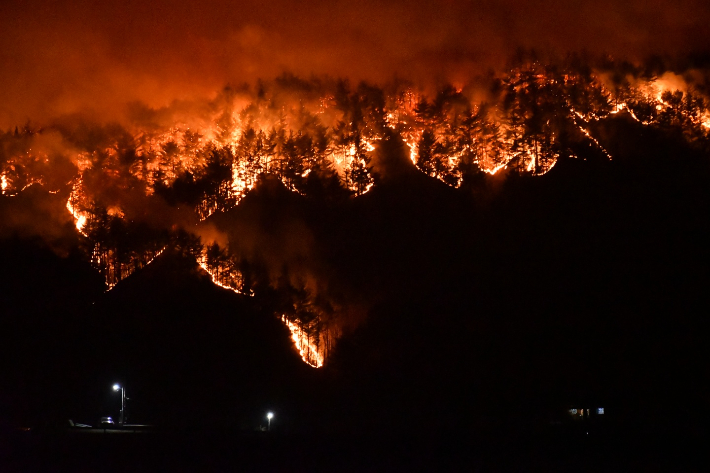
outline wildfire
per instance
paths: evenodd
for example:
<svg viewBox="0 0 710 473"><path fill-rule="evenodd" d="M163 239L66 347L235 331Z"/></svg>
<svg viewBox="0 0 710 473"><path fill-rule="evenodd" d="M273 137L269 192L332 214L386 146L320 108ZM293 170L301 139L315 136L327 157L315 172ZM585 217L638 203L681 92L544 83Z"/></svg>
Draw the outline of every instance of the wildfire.
<svg viewBox="0 0 710 473"><path fill-rule="evenodd" d="M506 168L508 163L507 161L504 162L499 164L499 165L492 168L484 168L483 171L491 175L495 175L496 173L502 169Z"/></svg>
<svg viewBox="0 0 710 473"><path fill-rule="evenodd" d="M220 287L234 292L241 295L245 293L242 292L242 285L241 274L233 275L231 272L222 270L218 267L212 267L207 264L207 258L204 251L201 257L197 261L199 265L210 277L214 284Z"/></svg>
<svg viewBox="0 0 710 473"><path fill-rule="evenodd" d="M167 247L168 246L165 246L156 253L145 265L146 266L150 265L150 264L164 252Z"/></svg>
<svg viewBox="0 0 710 473"><path fill-rule="evenodd" d="M533 155L528 155L529 159L529 161L528 165L526 169L528 172L532 172L535 168L537 160L535 156Z"/></svg>
<svg viewBox="0 0 710 473"><path fill-rule="evenodd" d="M71 214L74 218L75 222L75 226L82 235L87 236L83 229L87 220L87 216L83 215L76 209L72 206L71 197L67 202L66 207Z"/></svg>
<svg viewBox="0 0 710 473"><path fill-rule="evenodd" d="M85 236L89 236L84 232L84 228L87 222L87 213L81 211L77 208L75 204L81 194L81 190L80 183L75 183L72 189L72 191L67 201L66 206L67 209L73 217L75 222L75 226L80 233Z"/></svg>
<svg viewBox="0 0 710 473"><path fill-rule="evenodd" d="M622 84L604 80L601 73L555 72L536 63L505 71L485 104L468 95L467 88L451 87L431 96L398 89L392 94L379 90L375 101L367 88L335 92L327 83L314 83L307 96L296 96L298 88L264 83L258 95L220 98L189 112L176 112L169 107L161 111L161 125L123 124L121 135L111 138L109 130L96 134L106 138L100 144L60 151L76 166L73 179L52 168L55 155L30 146L42 132L30 130L0 134L3 165L0 180L1 194L12 196L36 182L56 189L71 179L73 184L66 206L78 231L93 243L92 263L104 276L110 289L129 274L151 263L163 251L150 232L135 223L151 219L132 219L144 208L189 209L201 220L236 207L254 187L263 173L276 177L291 191L308 195L313 180L324 176L355 199L374 187L371 162L376 143L388 136L400 136L408 148L409 161L420 171L453 187L460 187L470 175L478 179L481 171L492 175L503 169L535 176L543 175L555 166L560 156L583 155L582 149L594 149L613 159L602 143L604 121L620 113L645 126L663 127L669 123L691 128L690 139L707 140L710 121L707 99L679 76L665 76L656 80L639 79L638 73ZM240 271L240 262L218 248L208 256L204 246L197 262L217 286L241 294L252 294ZM315 331L315 326L302 326L300 318L282 316L305 363L319 368L337 335ZM145 238L133 248L131 230ZM323 346L311 339L314 333L324 336ZM182 226L172 220L162 230Z"/></svg>
<svg viewBox="0 0 710 473"><path fill-rule="evenodd" d="M234 164L232 172L233 176L233 181L232 186L234 194L237 196L237 202L255 186L258 174L248 167L247 163L242 162Z"/></svg>
<svg viewBox="0 0 710 473"><path fill-rule="evenodd" d="M103 274L107 287L106 292L110 291L120 282L132 274L136 271L145 267L152 263L155 259L163 253L166 247L154 252L147 252L140 255L134 255L128 263L123 263L116 261L116 252L112 249L107 249L103 248L99 245L95 245L93 251L91 261L93 266ZM150 256L150 260L144 261L148 256Z"/></svg>
<svg viewBox="0 0 710 473"><path fill-rule="evenodd" d="M292 339L303 361L314 368L319 368L323 366L324 361L324 357L319 348L311 339L305 331L303 330L296 324L287 319L283 314L281 319L289 329L291 333Z"/></svg>
<svg viewBox="0 0 710 473"><path fill-rule="evenodd" d="M409 157L412 163L412 164L416 165L417 157L417 151L416 146L414 143L410 143L405 141L406 145L408 146L410 150Z"/></svg>
<svg viewBox="0 0 710 473"><path fill-rule="evenodd" d="M599 142L596 138L592 136L590 132L583 126L579 124L575 117L575 122L582 133L591 141L606 155L608 159L612 159L612 157L607 151ZM572 109L573 115L573 119L575 116L581 120L584 120L584 117L578 112Z"/></svg>

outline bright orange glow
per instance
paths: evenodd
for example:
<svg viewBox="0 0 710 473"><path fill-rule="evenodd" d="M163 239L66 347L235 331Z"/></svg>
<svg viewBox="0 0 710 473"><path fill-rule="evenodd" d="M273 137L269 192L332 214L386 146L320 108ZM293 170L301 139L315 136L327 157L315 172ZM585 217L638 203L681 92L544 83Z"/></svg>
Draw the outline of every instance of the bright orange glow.
<svg viewBox="0 0 710 473"><path fill-rule="evenodd" d="M493 168L484 168L483 171L491 175L495 175L496 173L502 169L506 168L508 163L506 161Z"/></svg>
<svg viewBox="0 0 710 473"><path fill-rule="evenodd" d="M232 274L228 272L220 271L214 268L210 268L207 263L207 259L204 251L202 255L198 260L199 266L210 276L213 283L220 287L234 292L238 294L243 294L242 289L242 285L241 274Z"/></svg>
<svg viewBox="0 0 710 473"><path fill-rule="evenodd" d="M284 314L281 319L289 329L291 333L293 341L303 361L313 367L318 368L322 367L324 362L324 357L319 348L311 339L305 331L303 330L296 324L287 319Z"/></svg>
<svg viewBox="0 0 710 473"><path fill-rule="evenodd" d="M409 157L412 163L412 164L416 165L417 157L417 149L415 144L414 143L410 143L405 141L410 150Z"/></svg>
<svg viewBox="0 0 710 473"><path fill-rule="evenodd" d="M232 169L233 181L232 185L233 191L237 199L237 203L254 187L259 173L249 167L246 163L242 161L234 164Z"/></svg>
<svg viewBox="0 0 710 473"><path fill-rule="evenodd" d="M627 104L622 102L623 103L618 103L610 113L610 114L614 115L620 113L621 111L625 111L636 121L645 125L649 124L644 122L643 122L639 119L631 108L629 108Z"/></svg>
<svg viewBox="0 0 710 473"><path fill-rule="evenodd" d="M575 118L575 123L576 123L580 131L591 141L608 157L606 158L612 159L612 157L607 151L599 142L596 138L594 138L588 130L584 126L580 125ZM584 117L579 113L572 109L572 111L579 120L584 120ZM611 113L616 113L615 111Z"/></svg>
<svg viewBox="0 0 710 473"><path fill-rule="evenodd" d="M537 159L534 155L530 155L529 158L529 162L527 168L526 168L528 172L532 172L535 168L536 163L536 159Z"/></svg>
<svg viewBox="0 0 710 473"><path fill-rule="evenodd" d="M651 81L628 75L621 82L602 79L603 73L561 73L536 62L505 71L483 98L474 86L450 87L429 94L396 87L375 90L375 101L366 89L341 90L328 83L287 77L259 83L259 92L248 87L216 93L216 98L167 105L161 108L138 107L137 117L123 120L114 128L98 123L75 135L49 125L2 134L0 186L3 195L12 196L37 182L65 195L67 186L72 188L65 205L78 232L88 238L91 263L103 275L109 290L133 272L151 263L164 250L154 251L162 244L150 246L151 231L160 230L165 236L178 229L190 232L191 224L236 208L267 174L292 192L305 194L327 181L328 188L320 195L356 198L374 188L374 172L381 172L389 163L375 152L379 141L395 137L408 146L401 164L456 188L479 179L482 171L492 176L502 170L533 176L543 175L555 166L561 156L587 156L584 150L613 159L605 147L608 128L627 116L644 126L688 126L688 140L707 135L710 123L707 98L681 77L668 74ZM314 314L321 316L316 325L304 326L297 315L282 316L305 363L320 368L337 336L327 324L332 313L312 312L302 318L309 321ZM204 247L197 261L215 285L239 294L252 294L235 257L219 249L208 257ZM146 241L131 249L130 232L145 229Z"/></svg>
<svg viewBox="0 0 710 473"><path fill-rule="evenodd" d="M87 214L80 211L75 207L72 203L76 197L75 192L78 192L78 188L79 187L75 186L72 191L71 195L67 201L66 206L67 210L71 213L73 217L75 222L75 226L80 233L85 236L89 236L83 231L87 221Z"/></svg>
<svg viewBox="0 0 710 473"><path fill-rule="evenodd" d="M120 282L132 274L137 270L141 269L149 265L159 256L163 253L166 247L164 247L154 253L148 261L144 262L145 254L140 257L133 258L128 264L115 263L115 250L109 250L102 252L98 246L95 246L92 258L92 264L103 273L107 287L106 292L111 291Z"/></svg>

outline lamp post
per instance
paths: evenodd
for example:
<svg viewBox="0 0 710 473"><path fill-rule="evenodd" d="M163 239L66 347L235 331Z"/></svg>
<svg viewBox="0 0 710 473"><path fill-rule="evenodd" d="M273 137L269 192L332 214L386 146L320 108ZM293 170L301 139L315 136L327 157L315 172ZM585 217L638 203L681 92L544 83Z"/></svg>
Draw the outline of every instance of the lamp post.
<svg viewBox="0 0 710 473"><path fill-rule="evenodd" d="M125 393L125 388L117 384L116 383L113 387L114 392L115 391L121 391L121 403L120 418L119 422L122 426L124 424L125 403L126 398Z"/></svg>
<svg viewBox="0 0 710 473"><path fill-rule="evenodd" d="M271 412L268 412L267 415L268 424L267 431L270 431L270 424L271 420L274 416L275 415Z"/></svg>

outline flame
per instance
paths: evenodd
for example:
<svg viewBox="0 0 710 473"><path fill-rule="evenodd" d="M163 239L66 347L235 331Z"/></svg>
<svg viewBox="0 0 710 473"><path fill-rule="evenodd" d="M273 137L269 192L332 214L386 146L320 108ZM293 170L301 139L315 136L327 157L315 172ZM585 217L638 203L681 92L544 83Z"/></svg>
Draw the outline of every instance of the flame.
<svg viewBox="0 0 710 473"><path fill-rule="evenodd" d="M409 156L412 163L416 165L417 157L417 152L416 145L408 143L407 142L407 146L411 149L410 150Z"/></svg>
<svg viewBox="0 0 710 473"><path fill-rule="evenodd" d="M3 173L0 177L0 194L7 195L12 197L16 196L30 187L35 184L44 185L43 181L41 177L28 176L25 185L18 190L17 191L17 187L11 184L15 184ZM50 191L48 192L56 193L56 191Z"/></svg>
<svg viewBox="0 0 710 473"><path fill-rule="evenodd" d="M212 282L216 285L220 287L234 292L238 294L242 294L242 292L235 288L221 282L219 280L216 273L210 270L203 260L198 261L198 263L201 268L211 277Z"/></svg>
<svg viewBox="0 0 710 473"><path fill-rule="evenodd" d="M165 246L159 250L145 265L146 266L150 265L150 264L164 252L167 247L168 246Z"/></svg>
<svg viewBox="0 0 710 473"><path fill-rule="evenodd" d="M508 162L506 159L506 161L493 168L484 168L483 171L491 175L494 175L500 170L507 167Z"/></svg>
<svg viewBox="0 0 710 473"><path fill-rule="evenodd" d="M161 131L132 130L138 145L135 152L141 159L131 165L130 174L146 183L145 192L151 196L158 179L168 187L183 171L198 175L204 167L210 149L228 148L233 153L231 186L224 189L220 200L208 195L194 210L202 220L219 211L225 211L239 204L242 198L254 188L260 172L270 172L278 175L290 190L301 192L296 180L279 175L280 170L269 159L282 151L284 136L301 136L299 113L316 115L331 142L326 145L324 155L340 176L345 186L359 195L372 189L373 182L366 180L354 183L350 177L367 171L368 162L360 156L374 150L373 142L381 138L375 128L366 123L360 131L360 142L336 146L332 141L336 122L348 115L334 106L332 97L326 94L318 98L317 102L299 101L299 108L282 107L281 119L256 102L239 104L245 108L239 112L235 109L227 112L216 109L208 116L193 120L193 128L182 122ZM443 160L443 176L439 171L433 176L457 188L463 179L457 167L464 157L474 155L475 163L486 173L495 174L514 160L518 160L519 168L537 175L546 173L556 162L558 154L540 154L536 144L514 141L510 136L520 136L522 129L519 124L511 125L505 111L495 106L482 111L481 104L471 103L471 113L495 130L492 135L472 135L466 145L458 144ZM450 122L454 116L428 117L419 113L418 104L426 102L426 97L404 89L390 100L382 116L382 124L401 135L409 149L409 159L417 165L418 144L425 129L431 129L440 144L457 132ZM526 94L528 86L561 88L578 80L574 74L567 73L561 78L552 77L537 65L527 70L513 70L505 79L516 94ZM611 109L586 107L583 113L570 108L576 127L606 155L610 156L584 123L626 110L633 119L642 122L627 102L621 102L614 105L608 104ZM247 127L272 140L273 132L277 135L275 147L258 158L256 165L237 154ZM679 79L672 78L635 84L635 92L653 100L656 108L668 106L661 100L664 92L674 88ZM77 155L75 161L81 173L99 160L91 153L83 152ZM74 217L78 230L83 231L87 218L76 210L78 206L73 200L67 207ZM694 120L697 125L710 129L710 114L705 110ZM594 84L610 101L610 93L597 78ZM299 178L310 176L311 168L307 165L297 173ZM9 178L3 177L3 194L9 190ZM111 148L106 151L115 160L116 149ZM554 143L555 135L545 131Z"/></svg>
<svg viewBox="0 0 710 473"><path fill-rule="evenodd" d="M233 175L232 189L237 200L236 204L255 186L259 172L255 169L249 167L248 163L241 161L233 163L232 175Z"/></svg>
<svg viewBox="0 0 710 473"><path fill-rule="evenodd" d="M114 255L114 251L110 249L105 251L98 245L95 244L91 261L94 267L98 269L104 276L107 288L106 292L110 291L120 282L128 277L136 271L145 267L152 263L159 256L163 253L167 246L165 246L153 254L151 258L145 263L141 263L140 257L133 258L129 264L115 264ZM145 258L146 253L142 254Z"/></svg>
<svg viewBox="0 0 710 473"><path fill-rule="evenodd" d="M241 274L234 275L230 274L226 277L221 277L218 271L210 267L207 263L206 251L203 251L202 255L198 259L198 264L210 277L213 283L218 286L241 295L245 294L242 290ZM246 295L252 295L251 293Z"/></svg>
<svg viewBox="0 0 710 473"><path fill-rule="evenodd" d="M115 194L140 186L148 197L179 181L200 194L188 194L198 219L236 207L255 186L260 173L272 173L292 192L305 192L300 184L321 166L337 171L341 184L357 197L371 190L374 185L369 166L375 143L384 137L383 129L400 136L409 149L409 158L415 167L455 188L461 185L467 165L492 175L511 166L515 170L542 176L556 165L560 152L559 131L580 130L575 135L613 159L592 132L592 124L624 111L643 126L661 124L667 116L707 133L710 128L710 114L704 96L696 96L690 112L672 100L664 101L665 92L695 93L680 76L666 75L656 80L634 80L628 90L614 89L597 73L585 78L571 73L555 75L537 64L508 71L501 79L505 92L505 107L501 97L490 96L491 104L472 102L460 88L452 89L457 101L463 98L467 103L450 106L445 96L443 101L405 89L387 97L382 111L358 115L354 104L339 105L331 91L309 98L277 93L242 103L238 99L224 108L215 101L196 117L183 117L168 124L147 129L126 124L127 141L106 144L104 149L73 151L72 159L78 170L66 206L79 233L94 239L100 201L112 219L130 219L133 208ZM15 154L4 158L0 186L3 195L15 195L35 183L56 184L51 178L50 156L28 147L32 140L29 133L12 145ZM93 242L92 264L103 274L110 289L132 272L151 263L165 250L132 252L129 261L119 260L116 248L101 247L101 242ZM321 320L318 324L320 345L309 338L316 326L303 326L297 317L290 319L282 317L304 362L319 368L338 335ZM208 260L205 251L196 260L215 285L239 294L252 295L234 260ZM428 132L434 136L436 167L421 162L422 137ZM526 123L537 113L541 101L547 101L544 114L556 117L533 127ZM108 195L93 195L88 182L108 182L112 187ZM220 182L207 182L215 156L219 156L218 169ZM569 93L568 86L587 88L594 97ZM103 179L90 181L91 172ZM258 135L252 143L251 130ZM191 188L189 178L199 185Z"/></svg>
<svg viewBox="0 0 710 473"><path fill-rule="evenodd" d="M339 108L331 91L325 90L319 97L309 98L268 95L265 101L237 98L221 109L216 106L198 116L180 118L162 128L146 129L136 125L128 130L134 138L136 160L130 164L128 171L132 177L144 182L146 195L152 195L158 183L169 186L185 172L197 176L204 170L210 150L230 149L233 155L231 183L218 200L209 195L194 209L200 219L236 206L255 185L260 172L276 173L291 191L301 192L298 180L281 175L274 158L283 151L284 137L308 135L312 130L311 118L321 127L327 143L318 151L338 173L344 185L359 195L372 189L374 183L367 178L353 184L352 176L368 174L368 160L361 157L374 149L373 143L382 138L379 126L384 126L400 135L409 148L409 159L417 165L418 145L424 130L431 130L439 143L456 144L443 161L444 173L437 171L435 177L456 188L462 182L458 165L465 156L475 155L475 163L484 173L495 174L516 159L519 169L539 175L549 171L559 157L547 151L542 155L534 145L512 140L511 135L520 136L523 126L510 123L509 111L494 102L488 106L469 101L469 116L496 130L490 135L480 134L481 129L472 130L464 146L458 141L460 110L455 112L445 107L433 114L421 113L419 106L434 103L432 98L405 88L388 97L381 116L367 119L354 126L348 109ZM593 73L590 80L568 71L555 76L537 62L508 72L501 79L516 101L523 97L522 103L531 98L532 91L546 88L566 104L579 131L605 154L610 156L585 124L624 111L635 120L645 125L655 124L657 116L671 107L662 98L667 91L693 92L693 87L682 77L669 72L654 80L631 79L631 97L613 104L612 86L602 73ZM32 183L41 182L50 156L27 147L8 160L8 171L0 176L1 193L8 196L13 187L25 188ZM81 175L100 162L103 167L109 163L111 176L122 177L126 171L113 164L121 158L119 145L111 145L107 149L77 152L73 160ZM236 156L246 129L252 129L268 140L273 147L257 158L257 164ZM570 86L582 85L598 92L602 102L589 102L577 111L570 105L566 90ZM78 230L84 233L88 215L78 210L91 202L90 196L82 196L67 203ZM356 128L358 142L347 136L343 144L335 144L335 132L340 121ZM704 105L689 118L694 126L710 130L710 113ZM636 100L644 101L651 106L652 117L641 116ZM295 174L300 180L310 175L311 169L307 163ZM544 132L555 145L556 135L547 128ZM452 93L465 94L464 90L457 86ZM523 116L531 111L522 109ZM73 195L81 194L74 188Z"/></svg>
<svg viewBox="0 0 710 473"><path fill-rule="evenodd" d="M534 155L528 155L530 159L529 163L526 169L528 172L532 172L535 168L536 162L536 156Z"/></svg>
<svg viewBox="0 0 710 473"><path fill-rule="evenodd" d="M612 157L607 151L599 142L596 138L592 136L590 132L583 126L578 123L576 119L574 120L577 125L579 130L603 152L607 157L607 158L612 159ZM573 119L575 116L581 120L584 120L584 117L578 112L573 109L570 110L573 112Z"/></svg>
<svg viewBox="0 0 710 473"><path fill-rule="evenodd" d="M78 201L82 194L81 189L81 182L79 179L74 185L66 204L67 209L73 217L75 222L75 226L80 233L85 236L88 236L84 230L87 220L88 213L80 211L75 204Z"/></svg>
<svg viewBox="0 0 710 473"><path fill-rule="evenodd" d="M281 319L290 330L292 339L303 361L314 368L319 368L323 366L324 361L324 357L316 344L311 341L306 332L299 327L299 326L287 319L285 315L282 315Z"/></svg>
<svg viewBox="0 0 710 473"><path fill-rule="evenodd" d="M87 217L80 212L72 205L72 201L71 196L67 201L66 207L73 217L75 222L75 226L80 233L85 236L88 236L83 230L87 220Z"/></svg>

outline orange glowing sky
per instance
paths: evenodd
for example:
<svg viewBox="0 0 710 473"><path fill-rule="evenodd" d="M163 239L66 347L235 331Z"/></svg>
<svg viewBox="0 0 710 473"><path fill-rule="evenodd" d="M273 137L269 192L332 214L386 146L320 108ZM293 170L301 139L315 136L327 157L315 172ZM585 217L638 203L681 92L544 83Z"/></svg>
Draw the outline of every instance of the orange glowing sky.
<svg viewBox="0 0 710 473"><path fill-rule="evenodd" d="M440 0L428 1L343 1L279 2L210 0L198 2L126 0L89 1L9 0L0 5L0 127L5 128L44 117L92 110L107 119L122 112L125 102L138 99L156 107L176 99L210 95L228 83L253 82L257 77L271 78L286 70L299 75L324 74L382 82L396 76L418 81L452 80L502 65L518 46L550 51L585 50L637 58L650 54L687 54L703 50L710 41L710 6L701 0L618 2L614 0L485 1Z"/></svg>

